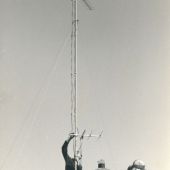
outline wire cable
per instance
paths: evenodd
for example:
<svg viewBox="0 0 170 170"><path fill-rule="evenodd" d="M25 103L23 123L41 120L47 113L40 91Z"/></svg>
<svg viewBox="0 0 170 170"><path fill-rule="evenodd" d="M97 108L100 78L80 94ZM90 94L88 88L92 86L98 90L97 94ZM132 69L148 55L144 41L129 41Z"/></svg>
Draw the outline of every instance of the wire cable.
<svg viewBox="0 0 170 170"><path fill-rule="evenodd" d="M36 108L35 108L36 110L34 112L34 116L32 120L30 126L29 124L29 129L28 129L26 134L25 139L28 139L33 131L35 125L37 121L40 114L39 110L43 104L45 100L45 97L43 97L47 94L49 85L50 85L51 80L53 77L53 73L56 73L57 65L58 64L57 61L54 65L54 66L49 76L48 75L48 79L44 87L42 92L43 92L42 96L40 96L40 100L38 100L39 102ZM26 144L26 142L23 142L22 147L21 145L20 155L22 155L24 149ZM66 42L61 50L60 54L58 55L61 56L63 52L64 50L65 52L65 48L67 44L69 41L66 41ZM69 40L70 37L68 37L68 40ZM19 161L18 159L17 163Z"/></svg>
<svg viewBox="0 0 170 170"><path fill-rule="evenodd" d="M65 46L67 45L68 41L70 38L70 31L65 38L63 43L62 44L62 45L56 56L56 58L55 62L52 63L54 63L44 79L42 85L38 91L35 95L35 96L31 105L23 121L22 125L21 125L19 130L18 131L18 132L14 138L14 139L4 159L3 160L1 165L0 166L0 170L3 170L7 161L14 149L17 144L19 138L24 134L26 127L26 126L29 122L28 121L33 114L35 109L37 108L37 104L36 103L39 98L40 94L41 96L42 91L44 91L45 90L44 85L45 84L47 85L49 82L49 78L50 76L56 69L57 62L59 58L64 50ZM40 105L41 105L40 101L39 104Z"/></svg>

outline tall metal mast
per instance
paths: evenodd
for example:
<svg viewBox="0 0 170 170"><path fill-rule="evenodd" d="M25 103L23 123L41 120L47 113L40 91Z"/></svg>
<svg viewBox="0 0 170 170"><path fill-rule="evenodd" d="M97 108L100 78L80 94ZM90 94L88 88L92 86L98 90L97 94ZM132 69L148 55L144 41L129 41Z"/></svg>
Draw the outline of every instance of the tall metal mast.
<svg viewBox="0 0 170 170"><path fill-rule="evenodd" d="M72 90L73 94L72 98L73 102L73 114L72 112L73 120L73 125L72 129L75 134L77 134L77 32L78 26L77 9L77 0L72 0L72 54L73 60L71 64L73 65L72 76L73 89ZM77 141L76 137L75 137L73 145L74 149L74 156L75 160L77 156L76 150L77 152Z"/></svg>
<svg viewBox="0 0 170 170"><path fill-rule="evenodd" d="M75 136L73 144L74 156L75 159L79 158L78 157L77 154L78 150L81 148L81 144L79 149L78 147L77 144L77 137L80 137L80 140L83 140L84 136L89 137L87 138L94 137L101 137L102 133L98 135L95 135L91 133L87 135L85 133L85 129L81 136L78 132L77 119L77 41L78 23L78 0L72 0L72 26L71 45L71 116L72 132L73 132ZM88 0L82 0L89 10L91 10L93 9L89 3ZM75 161L75 170L77 170L77 162Z"/></svg>

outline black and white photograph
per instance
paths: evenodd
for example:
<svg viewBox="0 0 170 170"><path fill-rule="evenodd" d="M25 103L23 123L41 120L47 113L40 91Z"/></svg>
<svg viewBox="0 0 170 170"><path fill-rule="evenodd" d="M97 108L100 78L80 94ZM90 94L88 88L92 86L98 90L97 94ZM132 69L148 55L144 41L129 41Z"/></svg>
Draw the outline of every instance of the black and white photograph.
<svg viewBox="0 0 170 170"><path fill-rule="evenodd" d="M0 0L0 170L170 170L170 0L165 0Z"/></svg>

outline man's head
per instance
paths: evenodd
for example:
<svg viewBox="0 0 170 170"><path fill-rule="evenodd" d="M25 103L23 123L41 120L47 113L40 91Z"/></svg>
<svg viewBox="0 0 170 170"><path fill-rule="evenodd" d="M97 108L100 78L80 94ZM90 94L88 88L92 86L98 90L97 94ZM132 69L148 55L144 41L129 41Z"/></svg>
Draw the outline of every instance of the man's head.
<svg viewBox="0 0 170 170"><path fill-rule="evenodd" d="M135 160L132 165L128 167L128 170L145 170L145 163L143 161L139 160Z"/></svg>
<svg viewBox="0 0 170 170"><path fill-rule="evenodd" d="M139 160L135 160L133 163L133 167L140 170L144 170L145 168L145 163L143 161Z"/></svg>

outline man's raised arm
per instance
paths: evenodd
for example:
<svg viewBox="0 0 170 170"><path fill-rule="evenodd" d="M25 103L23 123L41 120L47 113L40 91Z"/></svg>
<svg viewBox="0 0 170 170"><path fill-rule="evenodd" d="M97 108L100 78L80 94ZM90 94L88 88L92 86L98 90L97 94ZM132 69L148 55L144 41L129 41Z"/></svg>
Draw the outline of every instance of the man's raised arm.
<svg viewBox="0 0 170 170"><path fill-rule="evenodd" d="M62 146L62 152L64 159L67 159L68 155L69 157L68 152L68 145L70 141L74 138L74 135L70 134L72 135L69 135L69 137L64 143Z"/></svg>

